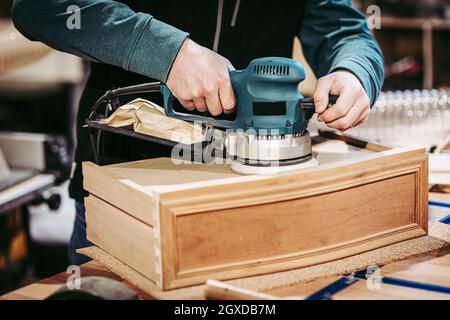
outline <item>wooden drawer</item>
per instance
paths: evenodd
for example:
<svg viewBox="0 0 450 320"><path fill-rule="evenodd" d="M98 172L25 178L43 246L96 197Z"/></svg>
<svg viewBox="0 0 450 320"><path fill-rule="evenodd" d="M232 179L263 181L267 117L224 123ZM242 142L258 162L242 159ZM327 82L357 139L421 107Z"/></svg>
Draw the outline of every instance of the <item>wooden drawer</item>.
<svg viewBox="0 0 450 320"><path fill-rule="evenodd" d="M427 234L427 155L423 149L402 148L372 153L363 152L341 161L331 162L318 167L269 177L257 176L240 176L233 173L227 165L174 164L170 159L153 159L100 167L88 162L83 164L84 187L91 194L86 200L87 233L89 240L151 280L165 290L202 283L209 279L228 279L287 270L330 261Z"/></svg>

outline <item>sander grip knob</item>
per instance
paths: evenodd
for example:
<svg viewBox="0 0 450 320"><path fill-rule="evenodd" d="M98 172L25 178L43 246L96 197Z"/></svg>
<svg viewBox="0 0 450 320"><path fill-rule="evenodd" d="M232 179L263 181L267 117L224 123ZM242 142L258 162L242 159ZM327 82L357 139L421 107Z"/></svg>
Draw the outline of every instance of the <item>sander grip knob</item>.
<svg viewBox="0 0 450 320"><path fill-rule="evenodd" d="M311 96L310 98L304 98L301 102L301 106L304 113L305 119L307 120L311 119L314 114L315 114L315 109L314 100ZM328 103L327 108L329 108L335 104L338 98L339 97L335 95L331 95L330 94Z"/></svg>

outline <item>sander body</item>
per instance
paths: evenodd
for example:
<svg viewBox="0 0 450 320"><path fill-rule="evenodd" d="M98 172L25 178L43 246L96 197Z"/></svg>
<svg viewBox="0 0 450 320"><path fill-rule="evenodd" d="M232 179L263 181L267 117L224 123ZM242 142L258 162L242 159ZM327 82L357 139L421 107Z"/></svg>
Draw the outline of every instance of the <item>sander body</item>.
<svg viewBox="0 0 450 320"><path fill-rule="evenodd" d="M188 121L197 121L215 128L226 130L224 142L228 154L236 158L232 165L232 169L241 174L272 174L282 171L290 170L317 165L317 160L312 156L311 147L311 140L307 130L308 122L314 113L314 104L312 100L303 97L299 90L299 83L305 79L305 71L301 64L293 59L277 57L267 57L252 60L246 69L230 72L230 78L237 103L235 115L231 117L213 117L207 113L202 115L175 111L174 104L176 100L167 87L162 85L161 90L164 96L164 105L165 111L168 116ZM330 99L330 103L334 103L336 99Z"/></svg>
<svg viewBox="0 0 450 320"><path fill-rule="evenodd" d="M246 69L230 71L230 78L237 105L234 113L229 115L222 115L215 117L207 112L188 111L183 108L166 85L158 82L143 84L109 91L98 100L92 109L90 119L91 121L99 104L106 102L111 107L111 103L117 97L123 95L158 91L163 94L164 110L167 116L181 120L199 123L213 133L209 135L214 138L214 144L226 150L226 157L233 159L231 170L241 174L273 174L284 171L318 165L317 160L313 157L311 147L311 139L307 130L308 122L315 112L313 99L303 97L299 90L299 83L305 79L305 71L301 64L295 60L289 58L275 57L266 57L252 60ZM335 104L336 97L330 96L329 105Z"/></svg>

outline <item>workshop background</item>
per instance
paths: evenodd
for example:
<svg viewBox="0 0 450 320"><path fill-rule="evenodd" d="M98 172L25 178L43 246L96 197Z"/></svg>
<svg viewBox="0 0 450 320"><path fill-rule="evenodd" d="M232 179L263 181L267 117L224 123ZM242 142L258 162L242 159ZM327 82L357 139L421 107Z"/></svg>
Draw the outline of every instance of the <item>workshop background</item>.
<svg viewBox="0 0 450 320"><path fill-rule="evenodd" d="M10 19L11 0L1 0L0 5L0 294L41 278L66 270L67 264L67 246L71 233L75 212L74 203L68 196L67 187L75 144L74 127L78 101L89 70L88 64L76 57L55 51L42 44L28 41L15 30ZM368 122L361 126L350 130L351 134L394 145L421 145L432 151L447 143L450 135L450 22L450 0L380 0L376 1L353 1L354 5L367 14L371 23L375 22L377 11L372 5L377 5L381 15L381 27L372 30L380 44L385 58L385 80L382 93L375 105ZM307 79L300 88L305 95L311 95L316 84L311 68L307 67ZM293 56L306 65L299 40L295 40ZM317 126L317 122L312 122L312 131Z"/></svg>

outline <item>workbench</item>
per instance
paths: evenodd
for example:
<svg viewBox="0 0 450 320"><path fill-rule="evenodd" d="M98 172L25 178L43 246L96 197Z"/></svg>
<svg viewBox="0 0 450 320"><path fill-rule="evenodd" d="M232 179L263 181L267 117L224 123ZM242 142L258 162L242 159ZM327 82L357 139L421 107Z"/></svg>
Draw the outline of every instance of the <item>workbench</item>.
<svg viewBox="0 0 450 320"><path fill-rule="evenodd" d="M379 274L387 279L393 279L396 284L391 284L362 281L355 281L349 285L346 277L340 276L335 276L316 280L311 282L298 284L294 286L272 290L266 293L280 297L298 298L337 299L445 299L450 300L450 293L442 292L450 287L450 246L442 249L423 255L384 265L379 270ZM72 274L64 272L53 276L4 295L0 299L4 300L27 299L36 300L43 299L58 289L68 278ZM101 276L120 281L138 292L141 299L152 299L152 296L134 287L129 283L94 261L81 265L81 276ZM430 200L450 202L450 195L438 194L430 194ZM429 216L432 219L442 219L442 214ZM419 288L413 288L417 283L422 284ZM450 216L450 207L447 212Z"/></svg>
<svg viewBox="0 0 450 320"><path fill-rule="evenodd" d="M6 294L0 297L0 300L42 300L57 290L61 285L65 284L67 280L71 275L71 273L62 272L55 275ZM90 261L80 266L81 276L100 276L120 281L137 291L142 299L152 299L152 297L140 290L134 287L124 280L112 272L106 269L98 263L94 261Z"/></svg>
<svg viewBox="0 0 450 320"><path fill-rule="evenodd" d="M301 299L315 294L319 298L327 298L327 293L340 289L339 291L332 295L332 299L446 299L450 300L450 294L442 293L387 284L381 284L378 290L373 282L368 287L365 281L358 281L344 288L340 287L343 277L337 276L275 290L269 293L282 297L297 297ZM408 280L439 286L450 287L450 247L436 252L383 266L380 271L383 276L397 279ZM0 297L1 300L42 300L58 289L68 278L71 274L63 272L56 275L27 286ZM138 292L140 297L145 300L151 300L152 296L134 287L112 272L107 270L95 261L91 261L81 266L81 276L101 276L120 281Z"/></svg>

